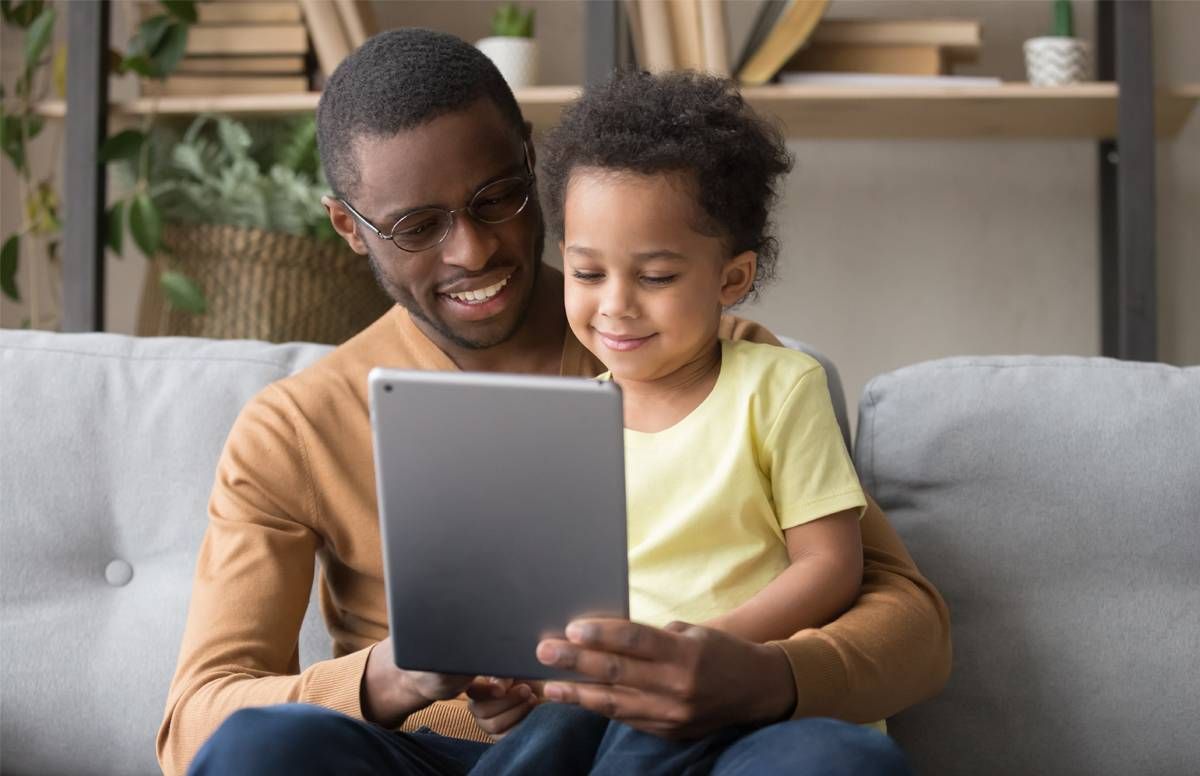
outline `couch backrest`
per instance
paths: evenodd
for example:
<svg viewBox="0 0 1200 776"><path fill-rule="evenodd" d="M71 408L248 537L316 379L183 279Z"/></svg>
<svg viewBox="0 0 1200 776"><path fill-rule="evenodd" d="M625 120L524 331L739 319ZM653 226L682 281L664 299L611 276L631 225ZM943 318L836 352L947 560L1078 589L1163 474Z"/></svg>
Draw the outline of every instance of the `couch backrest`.
<svg viewBox="0 0 1200 776"><path fill-rule="evenodd" d="M872 379L862 394L855 457L863 482L881 503L923 571L940 588L950 608L954 643L953 674L943 694L892 719L889 728L909 753L919 774L1180 774L1197 772L1200 756L1196 716L1200 700L1200 369L1089 358L953 358L910 367Z"/></svg>
<svg viewBox="0 0 1200 776"><path fill-rule="evenodd" d="M140 339L108 334L74 335L0 330L0 655L0 749L4 773L58 773L131 774L156 772L154 741L179 648L197 552L205 528L207 503L218 456L237 412L260 388L317 360L329 350L327 346L176 338ZM330 643L314 601L310 606L301 637L302 664L329 656ZM844 404L837 372L829 360L798 342L787 342L817 357L826 366L836 411L846 434Z"/></svg>
<svg viewBox="0 0 1200 776"><path fill-rule="evenodd" d="M137 339L106 334L76 335L0 331L0 696L0 755L5 773L59 773L130 774L158 772L154 742L179 648L197 551L206 525L206 508L219 451L240 407L263 386L321 357L328 347L185 339ZM314 605L310 610L301 647L306 660L329 655L328 641Z"/></svg>

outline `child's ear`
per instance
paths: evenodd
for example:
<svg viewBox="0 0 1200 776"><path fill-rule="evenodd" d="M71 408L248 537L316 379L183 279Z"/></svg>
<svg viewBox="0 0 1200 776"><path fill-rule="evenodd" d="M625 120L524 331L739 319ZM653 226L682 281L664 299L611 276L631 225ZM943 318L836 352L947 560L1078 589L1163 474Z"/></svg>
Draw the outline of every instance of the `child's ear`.
<svg viewBox="0 0 1200 776"><path fill-rule="evenodd" d="M721 272L720 302L723 307L730 307L742 301L751 289L756 274L757 254L753 251L746 251L725 262Z"/></svg>

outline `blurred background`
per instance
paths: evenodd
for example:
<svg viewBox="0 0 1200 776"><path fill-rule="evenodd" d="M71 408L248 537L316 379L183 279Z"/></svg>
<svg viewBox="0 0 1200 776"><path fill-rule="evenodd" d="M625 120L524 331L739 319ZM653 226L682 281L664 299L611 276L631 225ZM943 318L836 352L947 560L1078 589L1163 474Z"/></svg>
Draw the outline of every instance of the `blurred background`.
<svg viewBox="0 0 1200 776"><path fill-rule="evenodd" d="M862 386L875 374L918 361L960 354L1101 354L1097 132L1011 131L982 122L952 137L917 137L882 129L875 138L805 137L805 112L786 116L789 146L797 161L774 217L782 247L778 281L738 313L825 351L841 368L852 418ZM56 22L30 92L45 127L24 147L29 176L23 179L9 159L0 162L0 237L25 232L12 282L20 297L0 300L0 326L60 327L62 270L50 228L29 230L42 212L28 205L40 179L49 181L40 198L63 189L64 123L53 107L65 65L55 61L66 48L66 3L58 2ZM1192 98L1178 127L1159 137L1156 155L1157 316L1158 360L1176 364L1200 364L1200 122L1191 114ZM1051 31L1054 9L1050 1L934 2L834 0L821 9L818 32L831 20L969 21L979 36L966 55L944 59L929 83L984 89L989 80L1023 85L1029 77L1022 44ZM171 260L149 263L138 246L147 244L145 213L135 217L139 175L110 166L109 202L124 201L126 238L107 252L103 329L121 333L180 333L162 328L164 304L200 289L154 282ZM540 0L520 4L519 13L534 12L531 34L538 50L531 86L517 96L551 117L572 92L549 88L583 83L590 30L587 2ZM381 0L354 4L368 27L425 26L478 42L495 32L499 2ZM1200 84L1200 1L1154 1L1152 67L1158 86ZM331 55L314 20L331 9L308 2L281 24L304 24L302 49L276 58L303 64L303 77L277 75L269 92L247 83L248 99L277 97L277 91L303 101L319 84ZM139 76L137 64L111 79L110 96L117 103L160 91L164 100L208 97L203 80L228 71L216 53L189 79L175 80L196 64L190 47L178 72L165 80ZM183 141L194 117L161 109L151 120L113 113L110 135L124 127L165 137L152 152L163 165L179 164L168 145ZM762 0L732 0L719 4L731 72L765 14ZM112 2L110 44L127 58L136 53L147 19L166 13L157 3ZM5 119L20 111L13 87L26 65L28 27L5 23L2 42ZM618 57L647 59L647 7L617 3L624 14ZM185 180L156 216L168 225L153 247L169 252L172 219L186 220ZM1072 2L1075 37L1094 44L1096 3ZM291 127L292 165L303 172L314 164L302 128ZM215 146L234 141L213 122L194 131ZM289 196L306 197L320 188L320 180L287 181ZM204 169L236 156L199 145ZM265 129L254 124L247 146L249 157L261 154ZM319 240L320 227L295 216L300 239ZM207 14L201 13L189 39L196 45ZM160 295L148 315L145 291ZM231 93L218 79L206 87ZM271 52L256 52L262 67ZM303 106L282 113L304 116Z"/></svg>

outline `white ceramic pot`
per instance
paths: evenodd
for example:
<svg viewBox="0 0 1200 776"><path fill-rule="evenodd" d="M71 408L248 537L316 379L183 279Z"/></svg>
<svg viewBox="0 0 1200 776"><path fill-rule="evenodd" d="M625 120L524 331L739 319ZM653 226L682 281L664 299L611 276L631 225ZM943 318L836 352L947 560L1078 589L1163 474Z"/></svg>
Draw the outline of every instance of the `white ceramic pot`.
<svg viewBox="0 0 1200 776"><path fill-rule="evenodd" d="M1082 82L1088 80L1089 60L1089 48L1087 42L1074 38L1048 36L1029 39L1023 44L1029 83L1038 86L1056 86Z"/></svg>
<svg viewBox="0 0 1200 776"><path fill-rule="evenodd" d="M493 36L478 41L475 46L493 61L512 90L534 85L536 81L537 61L537 52L536 41L532 38Z"/></svg>

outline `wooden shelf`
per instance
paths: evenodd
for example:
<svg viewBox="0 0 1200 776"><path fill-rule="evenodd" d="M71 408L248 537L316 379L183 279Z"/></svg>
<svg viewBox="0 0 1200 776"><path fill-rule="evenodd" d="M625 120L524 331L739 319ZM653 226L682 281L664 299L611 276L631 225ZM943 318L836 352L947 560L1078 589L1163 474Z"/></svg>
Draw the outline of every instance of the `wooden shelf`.
<svg viewBox="0 0 1200 776"><path fill-rule="evenodd" d="M761 111L780 118L790 138L856 139L1017 138L1110 138L1116 135L1117 87L1112 83L1092 83L1061 87L1035 87L1025 83L1009 83L998 86L970 87L932 86L890 88L804 85L776 85L743 89L747 101ZM154 110L163 115L190 115L209 111L238 115L307 113L315 109L319 93L146 98L112 104L114 115L143 114ZM1182 130L1200 97L1200 84L1189 84L1161 89L1157 100L1156 125L1159 136L1170 137ZM578 87L533 87L516 92L525 116L540 130L554 125L564 106L579 95ZM39 105L41 115L60 118L66 113L62 100Z"/></svg>

